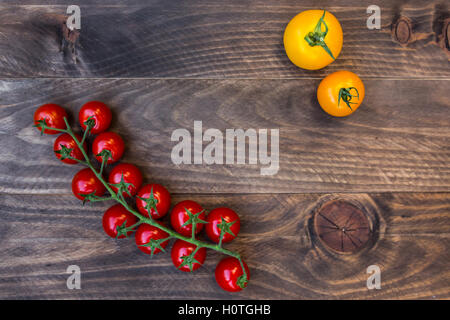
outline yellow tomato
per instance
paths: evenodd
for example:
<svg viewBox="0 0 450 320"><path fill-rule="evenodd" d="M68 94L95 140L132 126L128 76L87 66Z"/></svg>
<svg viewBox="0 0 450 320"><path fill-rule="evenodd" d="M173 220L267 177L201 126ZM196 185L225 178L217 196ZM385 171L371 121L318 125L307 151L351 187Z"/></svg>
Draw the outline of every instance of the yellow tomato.
<svg viewBox="0 0 450 320"><path fill-rule="evenodd" d="M362 104L365 94L365 88L363 83L357 75L349 71L338 71L329 75L321 81L317 91L317 96L319 103L324 111L333 116L342 117L349 115L355 111Z"/></svg>
<svg viewBox="0 0 450 320"><path fill-rule="evenodd" d="M343 34L341 26L339 22L334 15L324 10L308 10L298 14L290 21L285 30L284 35L284 45L286 53L290 60L296 65L301 68L311 70L315 70L323 68L333 62L339 55L341 51L343 43Z"/></svg>

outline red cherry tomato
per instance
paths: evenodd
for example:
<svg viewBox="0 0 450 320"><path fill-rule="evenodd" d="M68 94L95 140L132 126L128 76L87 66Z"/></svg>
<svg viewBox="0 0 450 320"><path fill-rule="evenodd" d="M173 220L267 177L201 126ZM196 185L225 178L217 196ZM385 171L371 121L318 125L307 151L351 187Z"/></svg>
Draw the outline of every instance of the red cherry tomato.
<svg viewBox="0 0 450 320"><path fill-rule="evenodd" d="M241 266L239 260L233 257L228 257L221 260L218 264L215 271L215 276L216 280L220 287L226 291L233 292L237 292L243 289L237 284L239 277L243 275L243 271ZM250 278L249 268L243 260L243 264L246 271L247 277L247 282ZM247 285L245 283L244 287Z"/></svg>
<svg viewBox="0 0 450 320"><path fill-rule="evenodd" d="M183 262L182 257L186 257L193 253L197 246L188 242L178 239L174 244L171 251L171 255L172 261L176 268L182 271L190 273L191 269L189 265L185 265L181 267L180 266ZM206 256L206 248L203 247L198 250L194 256L194 259L200 263L194 262L192 264L192 271L197 270L204 263Z"/></svg>
<svg viewBox="0 0 450 320"><path fill-rule="evenodd" d="M169 237L169 234L162 230L156 227L144 223L140 225L135 234L135 240L136 244L141 251L147 254L152 254L152 248L148 246L141 246L149 243L151 239L156 240L154 241L164 239ZM169 244L169 239L159 244L163 249ZM161 248L155 247L153 250L153 254L157 254L157 253L161 252Z"/></svg>
<svg viewBox="0 0 450 320"><path fill-rule="evenodd" d="M116 204L111 207L104 213L102 221L104 232L112 238L116 238L118 233L117 228L118 227L123 225L126 220L125 226L129 227L133 225L137 222L137 218L131 213L121 204ZM131 235L132 231L127 232L127 236ZM125 238L125 235L122 235L117 238Z"/></svg>
<svg viewBox="0 0 450 320"><path fill-rule="evenodd" d="M86 130L85 122L91 117L95 121L95 125L92 127L90 132L93 134L98 134L108 129L110 125L112 119L112 115L111 111L106 104L99 101L90 101L83 105L79 112L79 123L83 130Z"/></svg>
<svg viewBox="0 0 450 320"><path fill-rule="evenodd" d="M197 203L193 201L189 200L179 202L172 210L171 215L171 225L176 231L182 235L187 236L192 236L192 224L190 224L183 226L190 218L187 212L188 211L195 215L200 212L202 212L196 216L200 219L205 221L205 213L202 207ZM198 234L203 228L203 223L198 223L195 230L195 234Z"/></svg>
<svg viewBox="0 0 450 320"><path fill-rule="evenodd" d="M60 106L56 104L44 104L37 109L34 114L34 122L37 126L39 120L45 120L46 125L53 128L61 129L65 129L66 127L64 120L65 116L67 119L67 114L65 110ZM44 131L45 134L57 134L61 132L59 131L51 130L46 128ZM37 128L41 131L41 128Z"/></svg>
<svg viewBox="0 0 450 320"><path fill-rule="evenodd" d="M139 169L135 165L126 163L121 163L113 168L109 176L109 184L120 184L123 175L123 181L126 183L130 183L130 185L127 187L132 197L137 193L137 190L141 187L143 179L142 175ZM110 186L117 194L118 188L114 186ZM129 197L129 194L127 192L123 192L123 197Z"/></svg>
<svg viewBox="0 0 450 320"><path fill-rule="evenodd" d="M61 145L62 145L69 149L73 149L70 154L70 156L79 160L83 160L85 158L84 157L81 151L72 137L67 133L63 133L55 139L54 146L54 150L55 154L58 159L61 159L61 154L57 153L56 152L56 151L60 151L62 149ZM67 158L60 161L69 164L76 164L77 162L78 161L71 159ZM77 134L75 134L76 137L81 143L82 137ZM85 141L83 145L85 151L87 147L86 142Z"/></svg>
<svg viewBox="0 0 450 320"><path fill-rule="evenodd" d="M154 208L151 208L151 215L153 219L157 219L161 218L166 215L170 207L171 198L170 194L164 186L157 184L147 184L142 187L138 192L136 199L136 205L140 213L147 217L148 217L147 202L139 198L147 199L151 198L151 193L153 189L154 204L156 207L156 212Z"/></svg>
<svg viewBox="0 0 450 320"><path fill-rule="evenodd" d="M223 236L222 243L228 242L234 239L238 234L240 230L240 219L238 215L232 210L228 208L225 207L221 208L217 208L213 210L209 213L206 221L208 222L205 227L206 233L209 238L214 242L219 243L221 233L221 229L218 225L222 224L222 218L224 220L232 234L229 232L225 232ZM225 231L229 231L226 228Z"/></svg>
<svg viewBox="0 0 450 320"><path fill-rule="evenodd" d="M79 171L74 177L72 181L72 190L75 196L81 200L85 200L80 194L86 195L91 193L95 191L95 196L101 196L105 193L106 189L102 183L95 175L90 168L86 168Z"/></svg>
<svg viewBox="0 0 450 320"><path fill-rule="evenodd" d="M96 156L104 150L108 150L111 152L111 156L106 163L110 164L116 162L122 157L124 150L124 142L120 135L113 132L103 132L97 136L93 142L92 147L92 151L98 161L102 163L102 156Z"/></svg>

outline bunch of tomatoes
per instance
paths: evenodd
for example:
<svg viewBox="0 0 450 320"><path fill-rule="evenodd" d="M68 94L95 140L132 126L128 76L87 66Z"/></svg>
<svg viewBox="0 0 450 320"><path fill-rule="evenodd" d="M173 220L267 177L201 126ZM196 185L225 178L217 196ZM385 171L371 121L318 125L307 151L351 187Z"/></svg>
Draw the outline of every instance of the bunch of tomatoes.
<svg viewBox="0 0 450 320"><path fill-rule="evenodd" d="M309 70L317 70L325 67L337 59L341 51L343 44L343 33L341 25L334 15L324 10L308 10L300 13L293 18L288 24L284 33L284 45L287 56L298 67ZM333 116L342 117L352 114L361 104L365 95L365 88L363 83L359 77L354 73L349 71L343 70L331 74L322 80L317 91L317 98L320 105L324 111Z"/></svg>
<svg viewBox="0 0 450 320"><path fill-rule="evenodd" d="M102 221L104 232L112 238L125 238L135 232L135 241L138 248L144 253L152 256L165 250L171 238L176 238L171 250L172 263L181 271L192 272L203 266L208 247L230 255L219 262L215 271L216 282L226 291L235 292L242 290L247 284L249 277L248 267L239 255L222 248L222 244L232 241L240 232L240 218L232 209L224 207L214 209L207 214L204 208L197 202L190 200L181 201L174 206L170 212L170 223L173 229L168 229L160 219L168 215L171 205L171 195L165 187L157 183L143 184L142 172L135 165L128 163L120 163L114 166L110 172L106 183L103 177L104 166L118 162L124 153L125 144L120 135L107 130L111 124L112 115L108 106L98 101L92 101L83 105L79 112L79 124L84 132L83 136L73 133L67 122L67 113L61 106L54 104L46 104L39 107L34 114L35 125L42 133L51 134L61 133L54 142L54 152L58 159L68 164L85 163L88 167L77 172L72 181L72 190L75 197L86 202L93 201L115 200L119 201L104 213ZM87 155L86 137L90 134L96 135L92 143L91 150L100 165L99 172L95 171ZM198 235L204 228L207 236L214 244L198 241ZM128 203L133 201L137 211L132 210ZM110 197L104 196L109 193Z"/></svg>

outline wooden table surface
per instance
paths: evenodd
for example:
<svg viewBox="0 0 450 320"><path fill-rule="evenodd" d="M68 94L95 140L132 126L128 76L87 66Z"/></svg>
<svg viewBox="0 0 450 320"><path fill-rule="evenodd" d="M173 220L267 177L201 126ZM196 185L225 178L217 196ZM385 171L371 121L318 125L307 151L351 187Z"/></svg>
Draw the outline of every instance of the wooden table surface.
<svg viewBox="0 0 450 320"><path fill-rule="evenodd" d="M450 299L450 79L449 56L439 44L445 18L450 17L448 1L390 0L369 1L257 0L128 1L79 0L82 23L77 65L73 63L69 53L58 53L59 37L57 19L73 1L7 0L0 3L0 260L0 299L102 299L106 298L191 299ZM100 217L112 203L98 203L84 206L71 194L70 181L80 167L64 165L52 155L53 136L41 137L32 125L32 114L39 105L50 102L61 104L70 112L74 125L79 106L90 100L102 100L112 108L114 118L111 129L123 135L127 146L123 161L139 165L147 182L163 183L173 195L173 203L186 199L197 200L207 209L228 205L242 216L241 235L226 247L241 252L251 269L251 281L247 289L234 295L221 291L214 279L214 268L222 255L209 251L205 266L192 275L175 270L168 253L151 258L138 250L133 238L117 241L104 235ZM206 128L276 128L280 130L280 171L274 176L261 176L258 165L176 165L170 160L172 131L180 127L192 131L194 120L201 120ZM344 29L344 47L338 60L325 69L313 72L302 70L290 63L283 49L282 36L287 22L300 11L324 7L338 17ZM357 254L340 254L324 247L311 225L316 209L330 199L342 199L359 204L375 220L370 246ZM360 75L366 86L366 97L360 109L348 118L333 118L321 111L314 93L324 75L345 68ZM391 38L391 24L402 14L413 21L414 41L403 47ZM77 264L81 269L82 290L66 289L66 267ZM373 3L381 6L382 30L368 30L366 8ZM368 290L366 268L372 264L381 267L381 290Z"/></svg>

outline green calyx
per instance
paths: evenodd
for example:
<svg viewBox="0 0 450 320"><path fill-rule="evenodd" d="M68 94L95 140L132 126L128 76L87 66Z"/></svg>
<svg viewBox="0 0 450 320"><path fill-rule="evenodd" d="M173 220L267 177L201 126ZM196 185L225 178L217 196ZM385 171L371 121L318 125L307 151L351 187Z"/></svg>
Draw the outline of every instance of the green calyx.
<svg viewBox="0 0 450 320"><path fill-rule="evenodd" d="M100 171L100 175L102 175L104 168L107 163L109 158L112 158L111 150L105 149L104 150L95 156L99 156L103 159L102 160ZM88 132L88 130L84 133Z"/></svg>
<svg viewBox="0 0 450 320"><path fill-rule="evenodd" d="M179 270L181 268L188 265L190 272L191 272L195 271L193 269L195 263L200 264L202 264L197 260L195 259L195 255L199 248L198 246L189 256L181 256L182 262L178 267Z"/></svg>
<svg viewBox="0 0 450 320"><path fill-rule="evenodd" d="M61 155L61 160L63 160L69 158L69 159L72 158L71 155L73 148L68 148L62 144L60 144L61 149L54 152L56 153L60 155Z"/></svg>
<svg viewBox="0 0 450 320"><path fill-rule="evenodd" d="M148 212L150 220L152 217L151 213L153 209L157 216L158 215L159 215L157 208L158 201L159 200L154 197L153 187L152 186L150 196L149 198L145 198L138 196L137 197L146 203L145 208Z"/></svg>
<svg viewBox="0 0 450 320"><path fill-rule="evenodd" d="M116 227L117 232L116 239L117 239L122 236L127 237L129 232L133 232L137 226L139 226L142 222L143 221L139 221L133 225L128 227L126 226L127 220L125 220L122 225Z"/></svg>
<svg viewBox="0 0 450 320"><path fill-rule="evenodd" d="M162 250L160 251L165 252L165 250L162 246L162 242L163 243L169 240L171 238L170 236L168 237L163 239L159 239L155 240L156 239L150 239L150 240L147 244L139 245L142 247L150 247L151 249L151 257L153 257L154 251L157 249Z"/></svg>
<svg viewBox="0 0 450 320"><path fill-rule="evenodd" d="M127 220L125 220L122 225L116 227L117 232L116 239L122 236L126 237L128 236L128 232L131 231L126 225Z"/></svg>
<svg viewBox="0 0 450 320"><path fill-rule="evenodd" d="M86 124L86 128L84 133L83 136L81 143L82 144L84 143L87 137L90 133L91 129L95 126L95 119L94 121L93 116L90 116L84 123L85 126Z"/></svg>
<svg viewBox="0 0 450 320"><path fill-rule="evenodd" d="M84 120L84 124L86 127L86 131L90 130L91 129L95 126L95 119L93 119L93 116L90 116L85 122Z"/></svg>
<svg viewBox="0 0 450 320"><path fill-rule="evenodd" d="M109 197L100 197L96 195L96 191L94 191L88 194L79 194L82 198L83 196L83 205L87 202L95 202L111 200L113 198Z"/></svg>
<svg viewBox="0 0 450 320"><path fill-rule="evenodd" d="M66 129L62 129L50 127L47 125L45 119L41 119L43 120L37 120L33 126L34 127L39 128L41 132L41 136L43 135L45 130L47 129L49 130L61 132L66 133L67 131ZM65 117L65 121L67 121Z"/></svg>
<svg viewBox="0 0 450 320"><path fill-rule="evenodd" d="M247 276L246 275L242 275L237 279L236 283L239 287L243 289L244 288L245 288L248 282Z"/></svg>
<svg viewBox="0 0 450 320"><path fill-rule="evenodd" d="M189 210L186 207L185 210L187 214L188 214L189 218L182 226L183 227L190 225L192 225L192 238L195 238L195 229L197 224L201 223L205 224L208 223L208 222L201 219L198 217L205 211L203 210L201 211L195 214L194 214Z"/></svg>
<svg viewBox="0 0 450 320"><path fill-rule="evenodd" d="M60 155L61 156L61 160L70 159L82 164L85 164L85 161L80 160L72 156L71 154L74 149L75 148L68 148L62 144L60 144L61 149L56 151L55 152L55 153Z"/></svg>
<svg viewBox="0 0 450 320"><path fill-rule="evenodd" d="M331 57L334 61L335 59L331 51L325 42L325 38L329 30L327 25L324 20L325 14L326 14L326 10L325 9L322 16L319 20L313 32L309 32L305 37L305 39L311 47L317 46L321 46ZM322 25L324 25L326 31L322 31Z"/></svg>
<svg viewBox="0 0 450 320"><path fill-rule="evenodd" d="M217 224L217 226L221 231L223 234L228 233L234 236L235 236L233 232L231 230L231 226L237 221L227 222L222 216L221 218L221 223L219 224Z"/></svg>
<svg viewBox="0 0 450 320"><path fill-rule="evenodd" d="M352 107L351 109L351 104L356 104L356 102L352 102L350 101L354 98L357 98L359 101L359 94L358 90L354 87L351 87L347 88L341 88L339 91L338 101L338 105L339 107L340 103L341 100L345 102L348 107L353 111ZM353 90L357 93L355 94L351 94L352 90Z"/></svg>
<svg viewBox="0 0 450 320"><path fill-rule="evenodd" d="M121 177L121 181L119 183L115 184L109 184L109 185L118 189L117 194L119 197L123 197L123 193L125 193L129 195L130 197L132 196L130 191L129 188L130 186L134 186L133 185L132 183L127 183L124 181L124 177L122 173Z"/></svg>
<svg viewBox="0 0 450 320"><path fill-rule="evenodd" d="M239 276L236 282L237 285L242 289L244 289L246 286L248 282L248 276L242 260L240 256L239 255L235 257L239 260L239 261L241 269L243 273L241 276Z"/></svg>
<svg viewBox="0 0 450 320"><path fill-rule="evenodd" d="M220 232L219 248L222 244L222 241L225 234L227 233L233 235L231 236L235 236L233 232L231 230L231 226L237 221L227 222L222 216L221 219L221 223L217 224L217 227L220 229L221 233Z"/></svg>
<svg viewBox="0 0 450 320"><path fill-rule="evenodd" d="M32 126L39 128L41 132L41 136L44 134L44 130L49 127L46 124L46 123L45 119L36 121L37 123Z"/></svg>
<svg viewBox="0 0 450 320"><path fill-rule="evenodd" d="M100 153L95 156L100 157L101 157L103 161L107 162L108 159L113 157L112 156L111 151L107 149L105 149L100 152Z"/></svg>

